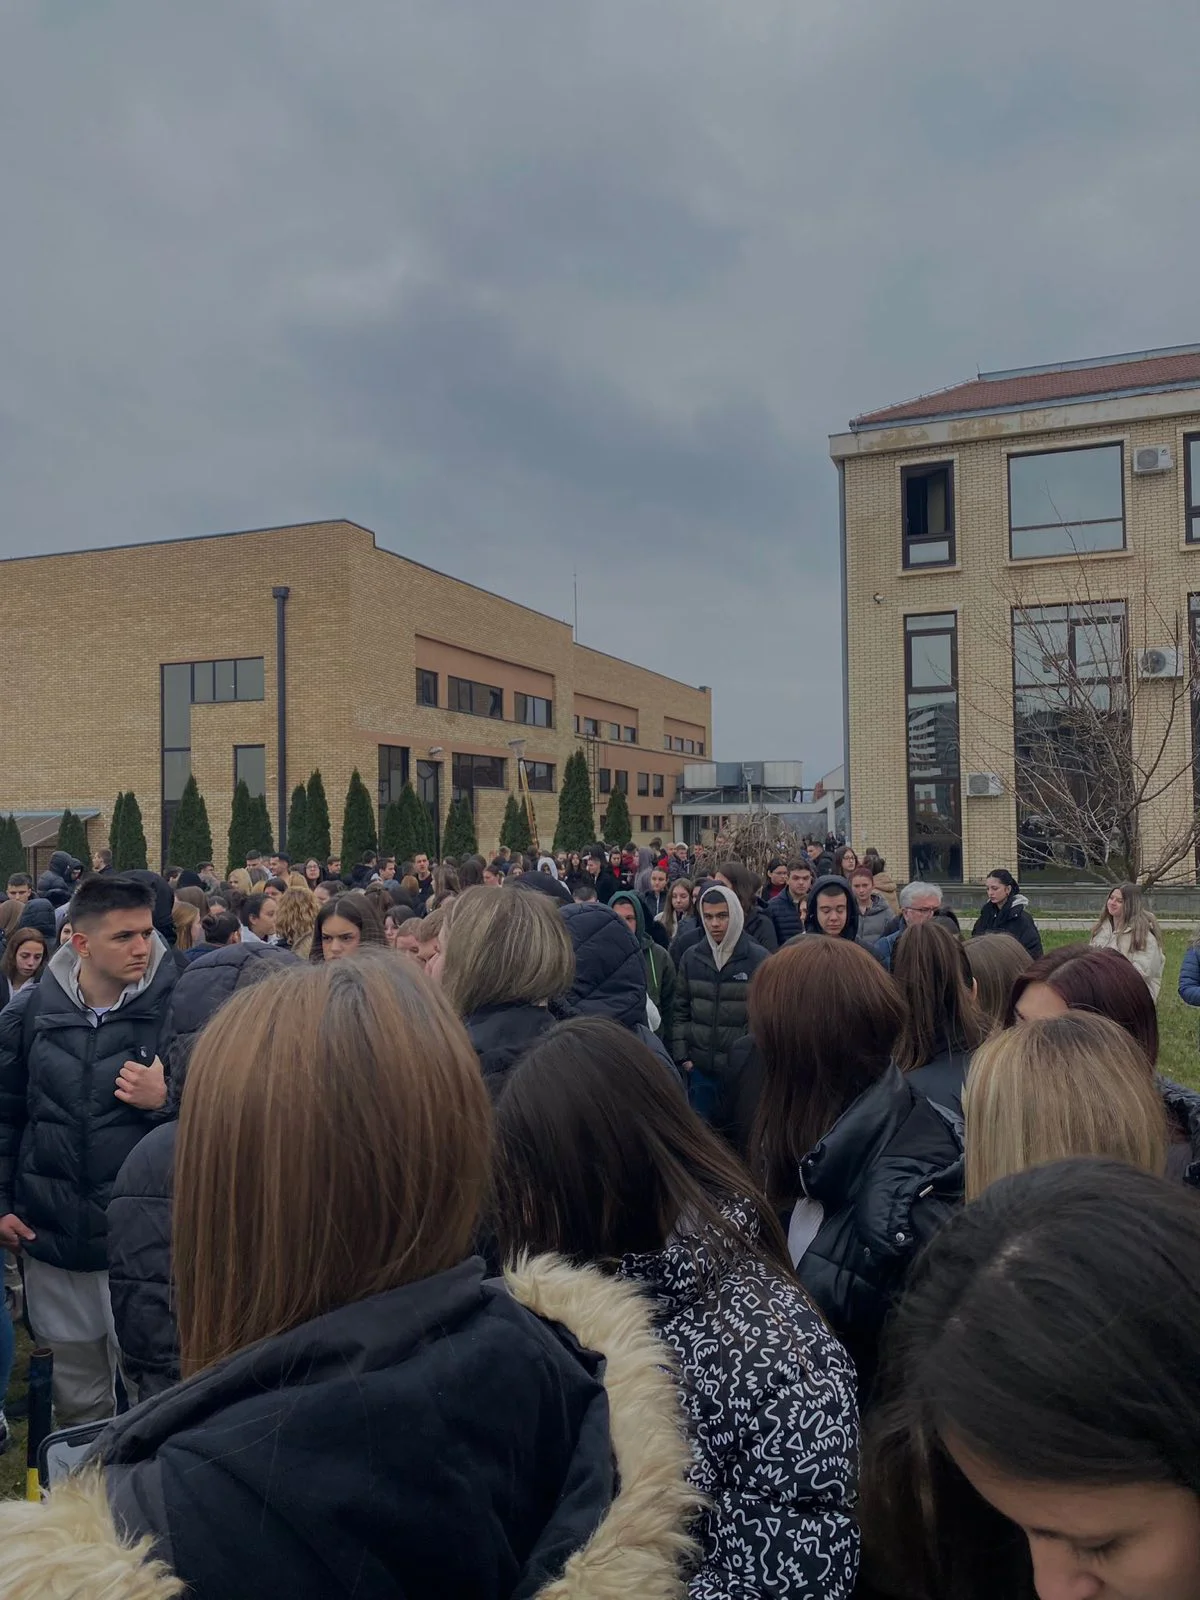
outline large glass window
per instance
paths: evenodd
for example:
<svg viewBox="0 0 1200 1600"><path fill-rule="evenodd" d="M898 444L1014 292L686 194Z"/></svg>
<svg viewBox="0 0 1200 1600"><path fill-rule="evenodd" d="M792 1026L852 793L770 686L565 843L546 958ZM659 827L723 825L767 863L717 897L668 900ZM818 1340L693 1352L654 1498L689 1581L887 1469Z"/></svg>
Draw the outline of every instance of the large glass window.
<svg viewBox="0 0 1200 1600"><path fill-rule="evenodd" d="M499 687L451 676L447 679L448 693L448 708L469 714L496 719L503 719L503 690Z"/></svg>
<svg viewBox="0 0 1200 1600"><path fill-rule="evenodd" d="M497 788L506 788L505 759L497 756L453 754L452 759L452 781L456 790L462 792L473 791L476 787Z"/></svg>
<svg viewBox="0 0 1200 1600"><path fill-rule="evenodd" d="M957 656L957 619L953 613L909 616L905 620L905 668L910 871L915 879L957 881L962 880L962 831L960 793Z"/></svg>
<svg viewBox="0 0 1200 1600"><path fill-rule="evenodd" d="M1009 503L1011 554L1014 560L1121 549L1125 545L1123 446L1113 445L1009 456Z"/></svg>
<svg viewBox="0 0 1200 1600"><path fill-rule="evenodd" d="M177 806L191 769L191 705L240 700L263 700L265 693L263 657L234 660L168 663L160 666L161 841L164 855ZM239 750L264 749L260 746L235 747L235 774ZM251 793L265 793L265 751L262 786Z"/></svg>
<svg viewBox="0 0 1200 1600"><path fill-rule="evenodd" d="M640 796L649 796L650 790L650 773L639 772L637 775L637 794Z"/></svg>
<svg viewBox="0 0 1200 1600"><path fill-rule="evenodd" d="M903 566L907 568L954 564L955 558L953 464L945 462L902 467L901 480L903 543Z"/></svg>
<svg viewBox="0 0 1200 1600"><path fill-rule="evenodd" d="M1125 603L1118 601L1015 609L1013 613L1014 731L1017 802L1018 865L1021 871L1085 869L1119 849L1118 829L1127 810L1121 793L1129 770L1123 756L1131 737Z"/></svg>
<svg viewBox="0 0 1200 1600"><path fill-rule="evenodd" d="M409 775L409 748L381 744L378 748L378 804L382 822L382 814L391 803L398 802Z"/></svg>
<svg viewBox="0 0 1200 1600"><path fill-rule="evenodd" d="M516 692L514 696L514 719L519 723L549 728L553 726L553 711L551 699Z"/></svg>
<svg viewBox="0 0 1200 1600"><path fill-rule="evenodd" d="M266 796L266 753L264 745L240 745L234 747L234 784L245 781L251 797Z"/></svg>
<svg viewBox="0 0 1200 1600"><path fill-rule="evenodd" d="M1186 519L1185 526L1185 536L1188 542L1200 543L1200 434L1191 434L1184 438Z"/></svg>
<svg viewBox="0 0 1200 1600"><path fill-rule="evenodd" d="M526 774L529 788L533 790L553 792L555 779L555 764L534 761L526 762Z"/></svg>
<svg viewBox="0 0 1200 1600"><path fill-rule="evenodd" d="M438 673L426 669L416 668L416 700L418 705L434 707L438 706Z"/></svg>

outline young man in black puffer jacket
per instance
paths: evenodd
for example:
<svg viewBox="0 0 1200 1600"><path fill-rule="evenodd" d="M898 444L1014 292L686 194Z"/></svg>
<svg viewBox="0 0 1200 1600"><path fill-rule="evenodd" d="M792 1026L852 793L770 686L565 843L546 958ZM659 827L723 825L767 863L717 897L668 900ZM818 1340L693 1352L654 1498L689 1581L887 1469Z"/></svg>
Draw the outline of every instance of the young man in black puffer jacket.
<svg viewBox="0 0 1200 1600"><path fill-rule="evenodd" d="M144 1081L160 1073L169 1035L169 1003L177 968L153 930L153 890L127 877L93 878L80 885L71 904L72 940L55 953L40 984L19 994L0 1014L0 1247L25 1252L27 1311L36 1337L54 1351L54 1402L60 1426L105 1419L114 1411L115 1353L107 1272L106 1209L112 1184L126 1157L154 1124L156 1099L143 1095Z"/></svg>
<svg viewBox="0 0 1200 1600"><path fill-rule="evenodd" d="M748 996L750 979L769 954L745 934L742 906L734 890L719 884L704 892L699 905L704 929L703 939L685 952L677 974L671 1032L671 1054L687 1073L690 1104L707 1121L711 1121L729 1071L732 1047L748 1032Z"/></svg>
<svg viewBox="0 0 1200 1600"><path fill-rule="evenodd" d="M170 1020L173 1037L167 1055L169 1090L166 1111L170 1120L155 1129L135 1147L117 1174L108 1207L108 1282L123 1375L136 1402L157 1394L179 1381L178 1333L171 1305L171 1241L173 1176L179 1105L189 1057L202 1029L232 994L299 960L291 952L264 944L233 943L200 957L189 965L175 987Z"/></svg>

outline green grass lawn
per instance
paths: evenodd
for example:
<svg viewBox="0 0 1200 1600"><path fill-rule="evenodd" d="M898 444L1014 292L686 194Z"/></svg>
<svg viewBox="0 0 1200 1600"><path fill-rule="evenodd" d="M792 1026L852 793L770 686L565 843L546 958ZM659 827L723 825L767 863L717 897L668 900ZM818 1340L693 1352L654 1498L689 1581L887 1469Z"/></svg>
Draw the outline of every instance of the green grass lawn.
<svg viewBox="0 0 1200 1600"><path fill-rule="evenodd" d="M1200 1027L1200 1009L1185 1006L1178 996L1178 978L1183 956L1191 941L1188 932L1171 930L1164 933L1166 963L1158 1003L1160 1037L1159 1070L1165 1076L1200 1090L1200 1049L1197 1044ZM1086 932L1042 930L1043 946L1048 950L1073 942L1087 941Z"/></svg>

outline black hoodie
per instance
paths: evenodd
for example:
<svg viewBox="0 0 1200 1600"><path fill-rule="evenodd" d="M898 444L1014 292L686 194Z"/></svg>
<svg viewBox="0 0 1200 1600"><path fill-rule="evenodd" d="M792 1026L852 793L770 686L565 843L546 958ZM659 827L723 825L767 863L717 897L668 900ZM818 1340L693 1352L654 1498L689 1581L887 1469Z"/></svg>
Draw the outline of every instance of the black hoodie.
<svg viewBox="0 0 1200 1600"><path fill-rule="evenodd" d="M845 878L835 875L827 875L818 878L810 891L807 902L807 917L804 937L810 934L823 934L817 911L817 896L834 888L843 893L847 901L848 911L846 923L838 937L849 942L855 942L858 934L859 916L857 904L850 885Z"/></svg>

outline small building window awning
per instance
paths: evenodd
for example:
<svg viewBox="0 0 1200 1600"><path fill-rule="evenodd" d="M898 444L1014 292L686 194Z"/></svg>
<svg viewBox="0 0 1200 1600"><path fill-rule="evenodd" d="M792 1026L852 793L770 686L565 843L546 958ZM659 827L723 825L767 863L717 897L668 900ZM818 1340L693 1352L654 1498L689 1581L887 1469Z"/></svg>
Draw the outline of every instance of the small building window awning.
<svg viewBox="0 0 1200 1600"><path fill-rule="evenodd" d="M22 847L26 849L36 848L56 838L65 806L54 811L25 811L15 810L11 813L17 822L20 832ZM79 808L72 806L71 811L85 822L100 815L98 808ZM6 817L10 814L8 808L0 804L0 817Z"/></svg>

